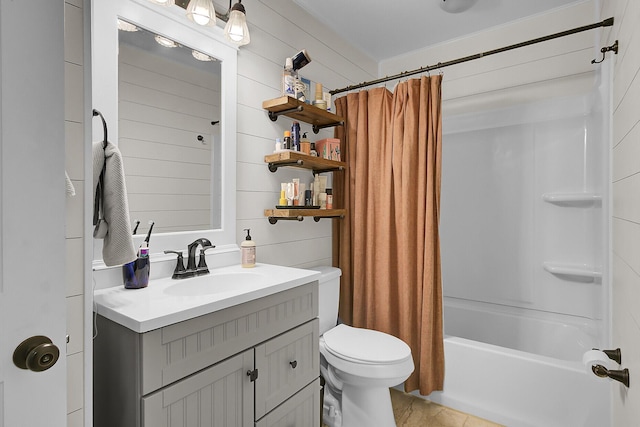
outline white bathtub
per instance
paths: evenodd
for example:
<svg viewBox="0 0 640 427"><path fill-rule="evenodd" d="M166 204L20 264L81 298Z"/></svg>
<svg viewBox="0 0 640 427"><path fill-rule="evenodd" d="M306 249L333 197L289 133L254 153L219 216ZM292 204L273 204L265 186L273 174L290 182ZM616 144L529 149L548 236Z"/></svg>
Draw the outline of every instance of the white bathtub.
<svg viewBox="0 0 640 427"><path fill-rule="evenodd" d="M558 316L547 313L513 313L513 307L495 307L491 310L481 304L445 299L445 380L443 392L435 392L427 397L431 401L512 427L605 427L610 425L609 380L599 378L586 370L581 361L582 353L591 348L592 327L585 321L586 329L582 330L579 323L563 322ZM489 340L496 339L501 346L453 336L447 328L453 328L458 335L476 333ZM556 356L531 353L552 353L557 350ZM543 343L553 341L555 349ZM466 333L461 330L466 325Z"/></svg>

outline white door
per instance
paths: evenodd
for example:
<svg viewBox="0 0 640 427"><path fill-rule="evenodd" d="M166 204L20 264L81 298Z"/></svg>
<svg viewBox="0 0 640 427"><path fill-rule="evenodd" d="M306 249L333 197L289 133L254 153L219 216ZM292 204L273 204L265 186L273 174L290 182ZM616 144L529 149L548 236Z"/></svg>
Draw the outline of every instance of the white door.
<svg viewBox="0 0 640 427"><path fill-rule="evenodd" d="M65 255L64 114L64 0L0 0L0 427L26 427L43 426L62 427L66 425L66 358ZM47 336L60 350L59 360L49 369L39 372L18 368L13 361L14 350L24 340L33 336ZM28 358L28 366L35 369L49 365L54 354L51 346L43 345Z"/></svg>

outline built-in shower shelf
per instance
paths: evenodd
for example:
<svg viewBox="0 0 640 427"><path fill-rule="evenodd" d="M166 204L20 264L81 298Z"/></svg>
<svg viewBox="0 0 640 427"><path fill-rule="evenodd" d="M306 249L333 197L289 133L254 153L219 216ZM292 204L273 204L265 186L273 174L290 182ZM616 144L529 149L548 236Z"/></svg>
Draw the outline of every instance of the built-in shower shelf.
<svg viewBox="0 0 640 427"><path fill-rule="evenodd" d="M602 273L593 267L584 265L567 264L550 262L543 262L543 269L554 275L563 277L569 279L574 278L583 281L586 279L591 279L591 281L602 278Z"/></svg>
<svg viewBox="0 0 640 427"><path fill-rule="evenodd" d="M583 192L578 192L574 193L547 193L543 194L542 199L546 202L558 205L567 206L583 206L601 203L602 197L600 194Z"/></svg>

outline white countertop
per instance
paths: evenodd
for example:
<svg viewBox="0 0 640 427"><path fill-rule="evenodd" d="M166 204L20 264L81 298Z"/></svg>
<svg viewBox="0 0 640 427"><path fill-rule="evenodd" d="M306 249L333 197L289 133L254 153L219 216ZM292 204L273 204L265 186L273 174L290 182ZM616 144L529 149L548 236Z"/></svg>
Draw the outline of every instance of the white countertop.
<svg viewBox="0 0 640 427"><path fill-rule="evenodd" d="M258 263L255 268L243 268L238 265L227 267L212 269L210 274L192 278L176 280L169 278L151 280L147 288L131 290L120 286L94 291L95 312L138 333L146 332L280 292L314 281L320 277L320 273L310 270Z"/></svg>

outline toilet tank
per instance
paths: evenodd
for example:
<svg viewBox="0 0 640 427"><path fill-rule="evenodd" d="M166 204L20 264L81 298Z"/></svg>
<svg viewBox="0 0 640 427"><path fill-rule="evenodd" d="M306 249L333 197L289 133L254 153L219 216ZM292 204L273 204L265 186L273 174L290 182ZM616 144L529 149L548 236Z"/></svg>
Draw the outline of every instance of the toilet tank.
<svg viewBox="0 0 640 427"><path fill-rule="evenodd" d="M319 329L320 335L337 325L340 288L340 281L341 271L338 267L320 266L314 267L311 270L318 271L322 274L318 279L319 285Z"/></svg>

